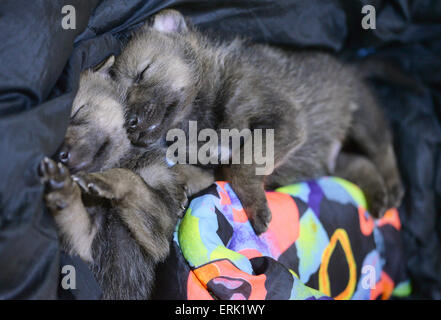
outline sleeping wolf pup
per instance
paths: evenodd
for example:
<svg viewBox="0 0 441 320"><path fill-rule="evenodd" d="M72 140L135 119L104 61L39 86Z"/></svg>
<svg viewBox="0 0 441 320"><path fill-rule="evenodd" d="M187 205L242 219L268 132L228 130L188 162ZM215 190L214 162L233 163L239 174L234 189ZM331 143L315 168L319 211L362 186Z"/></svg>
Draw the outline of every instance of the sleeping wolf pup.
<svg viewBox="0 0 441 320"><path fill-rule="evenodd" d="M175 171L168 167L162 154L152 148L148 150L133 147L128 139L124 126L124 110L121 96L116 85L108 76L108 71L115 58L111 58L97 70L82 72L79 90L73 104L70 122L66 135L64 144L58 156L58 163L46 158L41 162L39 172L46 187L45 200L57 224L61 241L66 251L78 255L88 263L102 289L104 299L147 299L150 295L155 274L156 265L167 257L169 250L169 245L176 222L186 203L185 183L181 181Z"/></svg>

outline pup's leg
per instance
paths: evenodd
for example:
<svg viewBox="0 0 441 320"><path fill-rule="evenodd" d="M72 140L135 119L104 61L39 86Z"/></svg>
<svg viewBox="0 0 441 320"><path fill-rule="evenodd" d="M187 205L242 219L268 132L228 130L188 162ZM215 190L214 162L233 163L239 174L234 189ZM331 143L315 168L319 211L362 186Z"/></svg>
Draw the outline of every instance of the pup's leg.
<svg viewBox="0 0 441 320"><path fill-rule="evenodd" d="M187 178L191 177L192 167L196 170L199 168L188 165L176 165L170 168L166 161L166 153L163 149L155 148L150 148L148 151L148 156L142 157L135 166L137 168L139 175L149 187L155 190L170 206L172 211L180 217L182 216L188 203L189 190ZM189 174L185 175L187 168L190 172Z"/></svg>
<svg viewBox="0 0 441 320"><path fill-rule="evenodd" d="M190 165L184 165L178 164L173 167L173 170L177 173L179 178L185 186L187 195L191 196L207 188L214 183L214 174L213 170L205 169L196 166Z"/></svg>
<svg viewBox="0 0 441 320"><path fill-rule="evenodd" d="M248 119L249 123L240 122L240 119L247 119L248 115L236 115L236 119L232 118L228 119L229 128L240 130L250 127L251 135L241 137L241 146L239 150L230 149L230 164L240 153L240 164L221 165L223 175L230 183L240 200L254 230L258 235L266 231L272 216L267 203L264 186L265 176L270 175L274 169L283 164L290 155L298 150L305 142L307 137L305 116L303 112L297 112L295 117L287 117L269 112L266 116L259 114L259 119ZM284 110L292 110L291 104L281 99L278 106Z"/></svg>
<svg viewBox="0 0 441 320"><path fill-rule="evenodd" d="M66 249L72 253L78 254L83 260L91 262L92 258L91 246L97 230L85 208L82 202L80 189L71 178L68 169L60 163L55 163L52 159L44 158L40 164L39 172L46 187L45 194L45 201L47 206L53 215L60 232L60 237Z"/></svg>
<svg viewBox="0 0 441 320"><path fill-rule="evenodd" d="M360 99L359 107L355 112L353 118L352 125L349 132L349 138L370 159L383 179L387 190L388 198L388 206L393 208L400 205L403 194L403 189L395 155L392 143L392 137L386 120L375 98L367 88L360 89L361 98Z"/></svg>
<svg viewBox="0 0 441 320"><path fill-rule="evenodd" d="M267 204L263 181L264 176L256 176L254 165L247 165L231 165L222 167L222 172L223 178L230 182L231 186L238 197L243 207L256 234L258 235L266 231L271 220L272 216Z"/></svg>
<svg viewBox="0 0 441 320"><path fill-rule="evenodd" d="M383 179L374 163L367 158L363 156L341 152L338 157L335 171L335 175L345 179L354 183L361 188L365 195L367 202L369 212L376 217L381 217L388 208L389 204L388 199L388 193Z"/></svg>
<svg viewBox="0 0 441 320"><path fill-rule="evenodd" d="M112 201L112 205L116 206L120 209L119 214L137 242L156 261L160 261L166 258L169 248L169 241L173 231L178 215L182 210L181 206L177 203L171 204L165 200L157 191L147 185L140 176L127 169L115 168L103 172L87 174L83 173L76 174L74 178L84 191ZM182 193L186 192L182 189Z"/></svg>

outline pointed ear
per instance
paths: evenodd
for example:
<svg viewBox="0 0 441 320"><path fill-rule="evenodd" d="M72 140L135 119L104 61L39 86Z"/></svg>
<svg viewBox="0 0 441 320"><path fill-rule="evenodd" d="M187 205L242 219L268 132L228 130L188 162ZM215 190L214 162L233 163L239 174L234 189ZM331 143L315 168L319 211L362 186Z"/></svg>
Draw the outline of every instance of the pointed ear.
<svg viewBox="0 0 441 320"><path fill-rule="evenodd" d="M109 73L110 68L112 67L115 61L115 56L113 55L111 55L96 66L93 68L93 72L97 72L104 75L108 75Z"/></svg>
<svg viewBox="0 0 441 320"><path fill-rule="evenodd" d="M154 16L153 28L161 32L184 32L188 30L188 28L184 18L182 14L175 10L167 9L169 10L164 10Z"/></svg>

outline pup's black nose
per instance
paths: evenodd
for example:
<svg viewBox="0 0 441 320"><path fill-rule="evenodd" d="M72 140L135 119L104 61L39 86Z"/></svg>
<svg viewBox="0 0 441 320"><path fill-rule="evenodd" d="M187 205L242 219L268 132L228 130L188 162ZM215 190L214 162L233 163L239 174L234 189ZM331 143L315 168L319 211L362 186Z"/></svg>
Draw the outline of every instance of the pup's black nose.
<svg viewBox="0 0 441 320"><path fill-rule="evenodd" d="M132 116L128 121L129 128L134 129L136 129L139 121L137 116Z"/></svg>
<svg viewBox="0 0 441 320"><path fill-rule="evenodd" d="M68 150L63 148L59 153L58 156L58 160L62 163L66 165L68 164L70 158L70 154Z"/></svg>

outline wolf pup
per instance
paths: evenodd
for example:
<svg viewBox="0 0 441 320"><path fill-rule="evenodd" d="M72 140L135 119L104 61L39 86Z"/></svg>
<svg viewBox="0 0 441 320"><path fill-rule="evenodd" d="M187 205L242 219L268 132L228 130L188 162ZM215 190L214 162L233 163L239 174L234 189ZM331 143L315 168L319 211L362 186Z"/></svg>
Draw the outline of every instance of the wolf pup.
<svg viewBox="0 0 441 320"><path fill-rule="evenodd" d="M88 263L102 289L104 299L147 299L150 295L154 279L156 265L168 256L169 246L177 219L184 209L187 198L184 184L178 179L178 175L166 165L164 156L154 150L137 149L131 145L124 128L124 107L116 84L112 82L107 73L115 58L111 58L95 71L86 71L82 73L78 92L73 104L70 122L64 144L58 155L58 163L46 158L40 163L39 172L46 187L45 200L56 221L61 241L67 252L78 255ZM86 172L101 171L93 173Z"/></svg>
<svg viewBox="0 0 441 320"><path fill-rule="evenodd" d="M175 10L164 10L157 15L136 33L116 61L114 67L116 80L127 88L127 105L126 126L132 143L143 146L149 146L163 140L170 129L179 128L188 131L189 121L197 121L198 129L215 129L219 133L221 129L248 129L253 133L257 129L274 129L274 171L261 176L255 174L256 164L223 164L219 166L225 178L230 180L257 234L265 231L271 219L263 188L270 189L297 181L332 174L351 180L360 186L365 193L372 213L377 216L381 215L387 207L394 206L400 202L402 189L392 144L391 133L373 95L352 66L344 65L328 54L317 52L289 52L263 45L248 43L239 39L225 43L213 41L201 34ZM349 141L362 151L362 155L343 153L342 146ZM265 134L262 139L263 152L267 151ZM240 156L244 160L244 148L240 148Z"/></svg>

